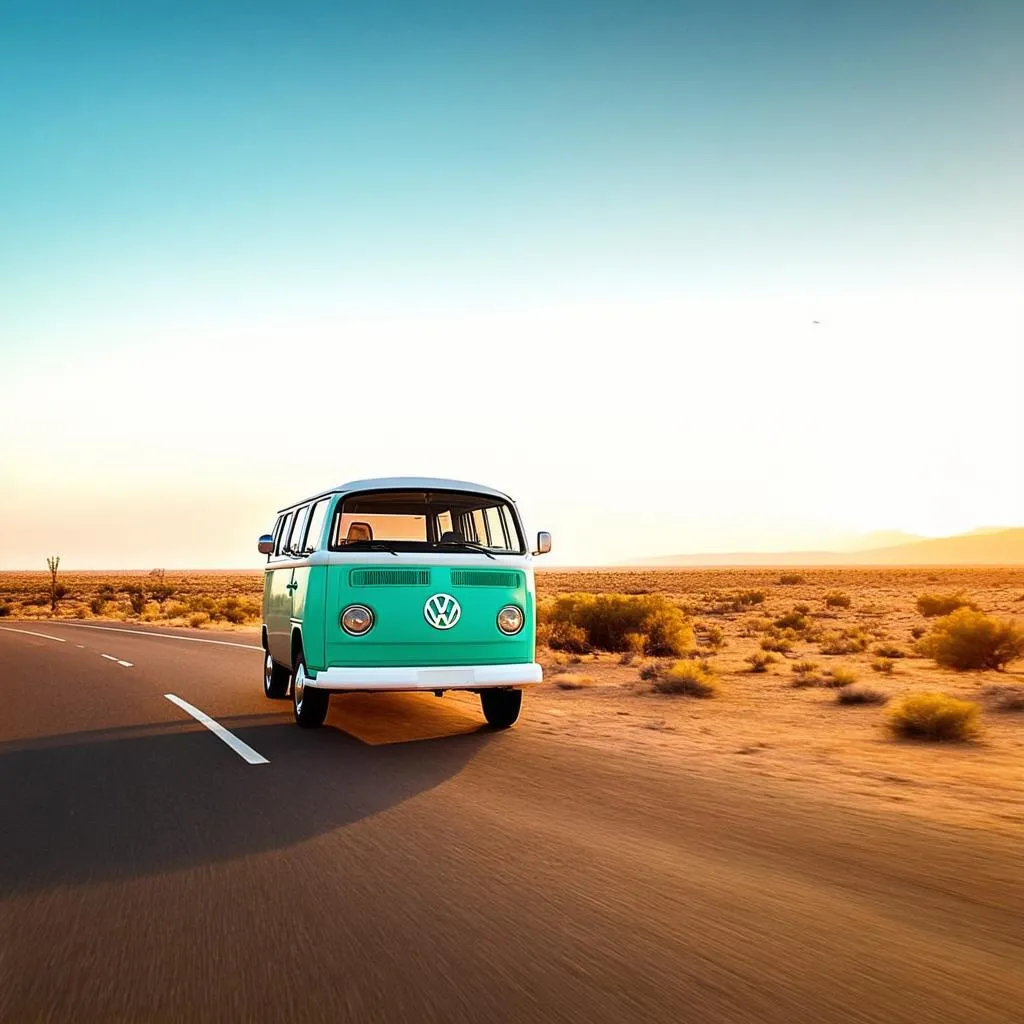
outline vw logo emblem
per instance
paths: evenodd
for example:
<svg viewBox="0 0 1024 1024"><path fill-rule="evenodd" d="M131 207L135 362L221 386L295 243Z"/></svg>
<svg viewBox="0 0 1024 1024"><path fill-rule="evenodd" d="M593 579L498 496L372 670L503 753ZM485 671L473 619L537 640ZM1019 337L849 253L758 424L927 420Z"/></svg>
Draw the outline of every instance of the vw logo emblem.
<svg viewBox="0 0 1024 1024"><path fill-rule="evenodd" d="M424 606L424 615L428 623L434 628L444 630L452 628L459 620L461 616L461 606L455 598L447 594L435 594L428 598Z"/></svg>

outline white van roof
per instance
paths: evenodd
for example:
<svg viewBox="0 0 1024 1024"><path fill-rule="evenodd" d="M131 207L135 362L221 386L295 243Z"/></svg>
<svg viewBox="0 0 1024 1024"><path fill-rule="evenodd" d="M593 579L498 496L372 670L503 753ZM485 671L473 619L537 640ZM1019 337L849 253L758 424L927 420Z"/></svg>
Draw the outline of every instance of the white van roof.
<svg viewBox="0 0 1024 1024"><path fill-rule="evenodd" d="M483 494L512 501L508 495L491 487L471 482L444 478L411 477L391 477L373 478L351 481L326 490L285 507L278 512L283 512L325 495L340 493L383 489L406 490L456 490Z"/></svg>
<svg viewBox="0 0 1024 1024"><path fill-rule="evenodd" d="M508 499L506 494L490 487L472 482L442 478L424 477L385 477L383 478L372 478L348 482L333 489L342 492L379 489L438 490L455 490L475 492Z"/></svg>

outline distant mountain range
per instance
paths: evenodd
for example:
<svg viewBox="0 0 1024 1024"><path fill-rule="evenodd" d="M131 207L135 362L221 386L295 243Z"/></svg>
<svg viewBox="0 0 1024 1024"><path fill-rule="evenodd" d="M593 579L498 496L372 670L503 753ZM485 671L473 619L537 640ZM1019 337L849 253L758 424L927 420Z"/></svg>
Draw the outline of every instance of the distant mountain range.
<svg viewBox="0 0 1024 1024"><path fill-rule="evenodd" d="M866 536L867 542L900 538L900 542L852 549L825 551L703 553L670 555L636 560L627 564L643 566L727 566L902 565L1024 565L1024 528L983 527L963 534L948 537L927 539L891 530Z"/></svg>

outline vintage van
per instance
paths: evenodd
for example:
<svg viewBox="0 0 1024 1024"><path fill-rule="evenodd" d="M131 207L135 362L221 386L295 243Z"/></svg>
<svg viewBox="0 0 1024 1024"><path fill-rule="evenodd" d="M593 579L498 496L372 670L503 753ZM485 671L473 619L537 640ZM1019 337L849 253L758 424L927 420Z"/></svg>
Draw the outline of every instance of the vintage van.
<svg viewBox="0 0 1024 1024"><path fill-rule="evenodd" d="M273 532L260 538L259 551L267 556L263 600L264 694L269 698L292 698L296 723L309 728L323 724L331 693L343 692L464 690L479 693L484 718L491 726L505 728L518 720L523 686L542 682L542 668L535 660L535 593L533 557L551 550L550 535L541 531L531 551L514 501L502 492L481 485L446 479L404 477L360 480L327 490L279 510Z"/></svg>

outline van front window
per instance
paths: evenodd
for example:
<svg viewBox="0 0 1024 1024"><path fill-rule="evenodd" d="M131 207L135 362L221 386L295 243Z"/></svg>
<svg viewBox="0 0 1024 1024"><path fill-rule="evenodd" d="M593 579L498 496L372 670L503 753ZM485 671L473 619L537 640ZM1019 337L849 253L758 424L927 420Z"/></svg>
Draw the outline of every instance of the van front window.
<svg viewBox="0 0 1024 1024"><path fill-rule="evenodd" d="M469 492L443 491L377 491L359 493L345 497L336 509L330 536L330 550L373 550L378 544L399 551L470 551L482 549L494 554L524 554L525 550L517 516L508 501L488 495Z"/></svg>

